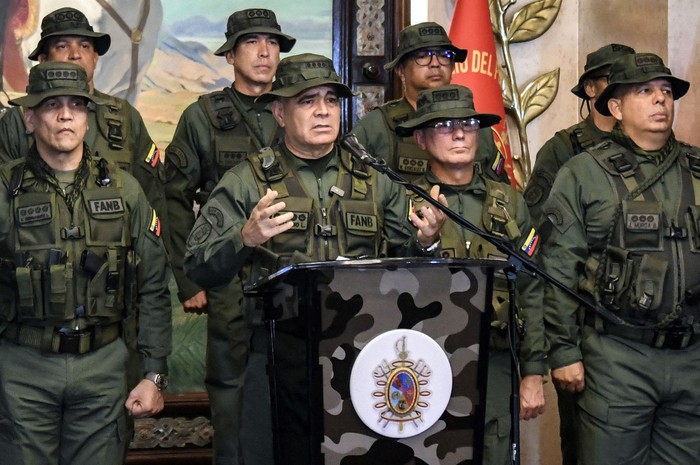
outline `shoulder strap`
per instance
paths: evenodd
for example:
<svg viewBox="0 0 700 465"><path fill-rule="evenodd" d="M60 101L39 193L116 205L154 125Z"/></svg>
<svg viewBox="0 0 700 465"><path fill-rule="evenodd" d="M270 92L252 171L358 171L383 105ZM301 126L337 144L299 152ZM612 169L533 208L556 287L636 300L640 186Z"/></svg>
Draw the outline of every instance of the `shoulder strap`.
<svg viewBox="0 0 700 465"><path fill-rule="evenodd" d="M230 96L224 91L216 91L202 96L198 99L198 103L202 108L210 123L215 129L224 130L230 130L236 127L241 121L242 117Z"/></svg>
<svg viewBox="0 0 700 465"><path fill-rule="evenodd" d="M521 235L516 221L517 215L517 202L509 185L483 177L486 187L486 200L483 204L482 215L482 222L488 232L500 236L507 236L509 240L514 241Z"/></svg>
<svg viewBox="0 0 700 465"><path fill-rule="evenodd" d="M400 105L402 100L397 100L391 101L384 105L378 107L388 126L389 126L393 132L399 124L407 120L412 111L407 111Z"/></svg>
<svg viewBox="0 0 700 465"><path fill-rule="evenodd" d="M96 106L96 118L99 129L103 136L106 140L110 149L117 150L121 150L129 143L128 138L130 137L128 130L130 122L130 118L122 101L106 94L100 95L107 98L108 102L104 104Z"/></svg>

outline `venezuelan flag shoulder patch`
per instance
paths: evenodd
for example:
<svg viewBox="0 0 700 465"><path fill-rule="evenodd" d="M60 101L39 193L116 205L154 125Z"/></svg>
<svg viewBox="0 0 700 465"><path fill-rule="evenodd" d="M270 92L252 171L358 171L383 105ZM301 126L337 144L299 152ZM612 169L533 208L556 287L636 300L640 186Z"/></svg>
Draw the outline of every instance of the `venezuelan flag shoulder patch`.
<svg viewBox="0 0 700 465"><path fill-rule="evenodd" d="M156 145L152 143L147 155L144 160L147 164L154 168L156 167L159 161L160 156L159 151Z"/></svg>
<svg viewBox="0 0 700 465"><path fill-rule="evenodd" d="M158 217L156 212L153 208L152 213L152 215L148 230L151 233L156 237L160 237L161 233L161 225L159 217Z"/></svg>
<svg viewBox="0 0 700 465"><path fill-rule="evenodd" d="M499 152L501 151L496 151L496 155L492 164L491 163L491 168L493 172L500 176L504 168L505 163L505 159L501 153Z"/></svg>
<svg viewBox="0 0 700 465"><path fill-rule="evenodd" d="M527 256L531 257L534 253L536 249L539 242L539 236L536 231L534 226L529 233L526 240L521 247L521 249Z"/></svg>

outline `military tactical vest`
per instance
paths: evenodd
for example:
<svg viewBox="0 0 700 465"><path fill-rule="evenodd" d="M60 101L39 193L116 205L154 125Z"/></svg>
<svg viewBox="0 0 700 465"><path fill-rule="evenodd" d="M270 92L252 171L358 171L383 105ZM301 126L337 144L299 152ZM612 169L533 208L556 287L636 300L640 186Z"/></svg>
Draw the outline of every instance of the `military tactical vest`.
<svg viewBox="0 0 700 465"><path fill-rule="evenodd" d="M588 122L583 121L569 128L557 132L555 135L567 141L571 146L571 156L578 154L598 144L603 140L590 128Z"/></svg>
<svg viewBox="0 0 700 465"><path fill-rule="evenodd" d="M234 91L230 88L226 88L222 91L218 91L199 97L198 102L210 124L211 144L210 158L200 160L202 168L202 191L207 196L222 177L225 172L248 158L248 156L256 153L274 141L262 141L257 139L245 120L241 109L236 106ZM278 131L276 138L280 136Z"/></svg>
<svg viewBox="0 0 700 465"><path fill-rule="evenodd" d="M413 179L417 178L426 172L428 164L428 154L423 150L418 147L413 136L401 137L396 134L395 129L398 125L406 121L413 112L413 109L401 99L389 102L385 105L378 107L387 125L390 129L393 154L394 160L386 160L392 166L401 174L408 178Z"/></svg>
<svg viewBox="0 0 700 465"><path fill-rule="evenodd" d="M278 199L283 200L287 206L283 212L294 212L294 226L288 231L272 238L265 246L268 251L284 259L291 259L295 252L315 260L333 260L340 256L349 258L376 257L386 254L385 245L382 241L383 217L378 210L375 200L375 190L376 174L365 171L364 167L356 165L350 154L339 150L340 166L336 183L327 194L331 196L330 204L326 207L319 204L319 200L313 197L301 183L297 174L285 161L280 151L267 148L249 160L254 170L261 197L268 188L278 191Z"/></svg>
<svg viewBox="0 0 700 465"><path fill-rule="evenodd" d="M651 188L639 189L645 178L639 169L637 157L618 145L605 142L588 151L603 169L620 203L620 214L615 219L609 243L594 248L586 263L586 280L579 284L582 290L592 295L607 308L629 322L636 324L656 324L660 329L672 325L691 326L700 322L700 276L697 265L700 255L700 150L681 143L677 162L671 164L667 171L680 170L681 186L669 186L680 190L680 209L671 212L654 194ZM630 194L640 190L632 199Z"/></svg>
<svg viewBox="0 0 700 465"><path fill-rule="evenodd" d="M121 100L102 93L96 93L101 97L108 100L108 104L96 105L95 114L99 135L91 146L91 152L97 154L101 157L106 159L128 172L132 173L135 149L133 141L134 136L131 132L131 114L129 109Z"/></svg>
<svg viewBox="0 0 700 465"><path fill-rule="evenodd" d="M479 194L473 191L463 195L479 195L481 199L482 210L480 223L474 225L481 229L496 236L505 238L514 243L521 236L516 220L518 213L517 202L507 185L482 177L486 185L486 192ZM507 257L492 244L478 235L470 233L453 221L448 220L444 225L440 233L441 249L441 258L499 259ZM505 349L509 347L507 338L508 306L509 302L507 281L502 272L495 273L492 291L492 302L494 309L491 338L490 339L491 347ZM413 193L409 193L412 204L417 211L425 201ZM424 177L415 183L427 191L432 187Z"/></svg>
<svg viewBox="0 0 700 465"><path fill-rule="evenodd" d="M35 326L60 327L81 318L88 319L94 324L105 324L118 321L125 317L135 298L134 259L131 242L129 214L123 193L123 180L115 166L109 172L110 182L101 187L94 181L105 177L94 162L85 190L77 200L72 214L59 194L43 180L27 170L23 159L5 165L0 174L8 181L12 228L6 244L10 248L0 267L0 321L27 323Z"/></svg>

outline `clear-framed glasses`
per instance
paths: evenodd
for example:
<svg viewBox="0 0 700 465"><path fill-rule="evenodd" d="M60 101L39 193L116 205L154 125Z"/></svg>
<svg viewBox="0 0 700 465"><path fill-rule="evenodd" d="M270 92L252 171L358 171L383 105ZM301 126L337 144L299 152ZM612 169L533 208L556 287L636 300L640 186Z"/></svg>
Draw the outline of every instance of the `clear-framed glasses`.
<svg viewBox="0 0 700 465"><path fill-rule="evenodd" d="M451 134L459 127L465 132L473 132L480 129L480 121L476 118L471 118L467 119L461 120L454 119L437 121L429 127L433 129L439 134Z"/></svg>
<svg viewBox="0 0 700 465"><path fill-rule="evenodd" d="M411 56L415 63L420 66L428 66L431 62L434 55L437 59L439 64L443 66L452 65L456 54L451 50L445 49L436 49L434 50L421 50L414 52Z"/></svg>

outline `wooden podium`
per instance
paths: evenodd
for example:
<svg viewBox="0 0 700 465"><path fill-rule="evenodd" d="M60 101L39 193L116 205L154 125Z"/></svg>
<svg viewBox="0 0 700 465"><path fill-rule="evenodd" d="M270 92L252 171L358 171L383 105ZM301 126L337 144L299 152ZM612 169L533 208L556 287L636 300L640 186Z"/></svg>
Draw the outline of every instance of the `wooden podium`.
<svg viewBox="0 0 700 465"><path fill-rule="evenodd" d="M246 295L259 298L270 332L269 367L276 464L315 465L391 465L420 464L439 465L480 464L483 439L483 415L493 272L507 263L500 260L467 260L414 258L307 263L289 266L246 289Z"/></svg>

